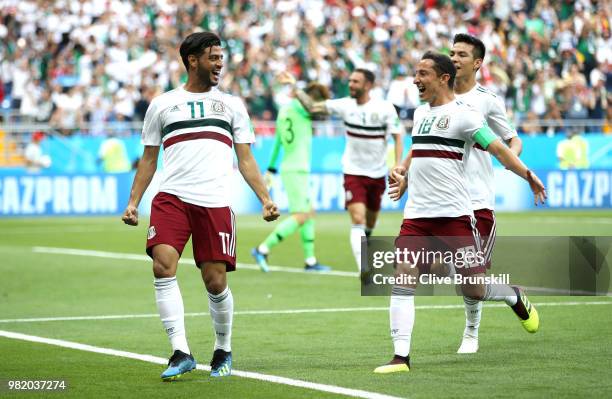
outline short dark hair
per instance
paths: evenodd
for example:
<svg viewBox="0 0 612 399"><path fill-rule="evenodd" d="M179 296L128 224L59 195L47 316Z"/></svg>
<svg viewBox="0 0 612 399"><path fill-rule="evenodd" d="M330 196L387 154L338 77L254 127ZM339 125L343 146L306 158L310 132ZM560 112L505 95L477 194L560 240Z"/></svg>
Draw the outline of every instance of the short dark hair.
<svg viewBox="0 0 612 399"><path fill-rule="evenodd" d="M449 74L450 76L448 83L449 88L453 89L456 73L456 69L450 58L444 54L432 51L428 51L422 56L421 60L429 59L433 61L434 65L433 67L437 74L439 76L443 74Z"/></svg>
<svg viewBox="0 0 612 399"><path fill-rule="evenodd" d="M191 55L200 56L204 51L207 48L215 46L221 46L221 39L214 33L206 31L200 32L193 33L186 37L181 44L179 52L185 68L189 71L189 67L188 56Z"/></svg>
<svg viewBox="0 0 612 399"><path fill-rule="evenodd" d="M471 35L463 33L460 33L455 35L453 40L453 44L460 43L465 43L473 46L472 54L475 59L479 58L484 60L486 49L484 43L479 39Z"/></svg>
<svg viewBox="0 0 612 399"><path fill-rule="evenodd" d="M375 76L373 72L371 70L363 68L357 68L352 72L357 72L363 74L366 79L369 83L374 84L375 80Z"/></svg>

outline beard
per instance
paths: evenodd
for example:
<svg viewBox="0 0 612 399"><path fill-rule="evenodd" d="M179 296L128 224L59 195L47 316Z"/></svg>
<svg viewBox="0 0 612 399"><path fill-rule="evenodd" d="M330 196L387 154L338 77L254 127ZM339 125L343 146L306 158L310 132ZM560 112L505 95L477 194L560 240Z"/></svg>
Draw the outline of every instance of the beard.
<svg viewBox="0 0 612 399"><path fill-rule="evenodd" d="M360 97L364 94L364 90L362 89L356 89L353 91L349 91L350 97L355 99Z"/></svg>
<svg viewBox="0 0 612 399"><path fill-rule="evenodd" d="M215 86L219 83L217 82L219 81L213 82L211 78L212 76L212 71L204 68L199 65L196 72L200 82L208 86Z"/></svg>

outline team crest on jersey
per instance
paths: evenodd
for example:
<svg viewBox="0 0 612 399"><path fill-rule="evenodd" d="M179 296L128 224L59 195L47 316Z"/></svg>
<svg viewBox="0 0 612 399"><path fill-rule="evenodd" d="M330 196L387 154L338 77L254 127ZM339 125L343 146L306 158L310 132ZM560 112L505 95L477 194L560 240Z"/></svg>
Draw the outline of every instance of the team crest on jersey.
<svg viewBox="0 0 612 399"><path fill-rule="evenodd" d="M436 125L436 128L440 130L445 130L449 128L450 118L448 115L443 115L439 120Z"/></svg>
<svg viewBox="0 0 612 399"><path fill-rule="evenodd" d="M371 117L371 122L374 124L376 124L380 122L380 118L378 114L377 113L373 113Z"/></svg>
<svg viewBox="0 0 612 399"><path fill-rule="evenodd" d="M148 230L147 239L149 239L149 240L155 237L156 235L156 231L155 226L150 226Z"/></svg>
<svg viewBox="0 0 612 399"><path fill-rule="evenodd" d="M212 100L211 102L210 109L212 113L222 114L225 113L225 106L222 101Z"/></svg>

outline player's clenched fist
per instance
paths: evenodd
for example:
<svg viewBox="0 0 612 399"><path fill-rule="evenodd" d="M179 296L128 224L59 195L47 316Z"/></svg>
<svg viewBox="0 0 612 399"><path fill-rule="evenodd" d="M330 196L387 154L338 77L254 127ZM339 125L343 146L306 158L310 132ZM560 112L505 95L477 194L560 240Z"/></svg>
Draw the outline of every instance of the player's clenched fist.
<svg viewBox="0 0 612 399"><path fill-rule="evenodd" d="M122 221L126 224L134 226L138 226L138 211L136 207L131 205L128 205L122 217Z"/></svg>
<svg viewBox="0 0 612 399"><path fill-rule="evenodd" d="M264 220L268 221L273 221L277 219L280 215L277 205L273 202L272 201L268 201L264 203L262 212Z"/></svg>

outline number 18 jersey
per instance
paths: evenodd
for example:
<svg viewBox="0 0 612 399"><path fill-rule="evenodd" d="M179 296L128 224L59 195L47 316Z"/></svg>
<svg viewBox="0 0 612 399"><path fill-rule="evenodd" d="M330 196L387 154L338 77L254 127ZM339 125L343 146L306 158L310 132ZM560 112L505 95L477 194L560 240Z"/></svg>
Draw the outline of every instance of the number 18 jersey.
<svg viewBox="0 0 612 399"><path fill-rule="evenodd" d="M404 211L405 219L444 217L456 217L473 214L465 174L465 164L477 134L481 129L488 130L481 114L472 107L466 105L457 99L441 106L431 107L427 104L418 107L415 112L412 136L412 159L408 174L408 199Z"/></svg>

